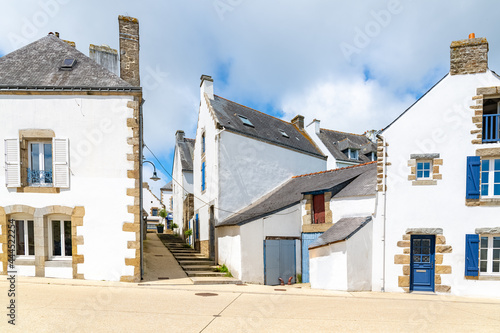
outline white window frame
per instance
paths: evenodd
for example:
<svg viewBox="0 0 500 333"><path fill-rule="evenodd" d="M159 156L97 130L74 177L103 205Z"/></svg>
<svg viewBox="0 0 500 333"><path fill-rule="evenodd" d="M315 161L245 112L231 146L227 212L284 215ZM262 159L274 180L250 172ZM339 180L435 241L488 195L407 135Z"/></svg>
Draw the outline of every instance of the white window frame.
<svg viewBox="0 0 500 333"><path fill-rule="evenodd" d="M415 170L415 174L416 180L432 180L433 178L433 160L427 159L418 159L420 160L416 160ZM418 166L419 166L420 163L425 164L425 163L429 163L429 176L427 177L424 176L424 172L428 170L424 168L421 170L423 174L422 175L421 177L418 176L419 170Z"/></svg>
<svg viewBox="0 0 500 333"><path fill-rule="evenodd" d="M39 166L39 170L46 171L45 161L44 148L43 150L45 144L51 144L51 157L52 163L50 166L52 173L52 183L45 183L45 179L41 179L39 183L29 184L29 181L27 186L35 186L48 187L53 186L54 180L53 160L54 158L53 145L52 141L46 141L40 140L41 141L28 141L28 168L32 170L31 165L32 167L32 145L36 143L39 147L38 160Z"/></svg>
<svg viewBox="0 0 500 333"><path fill-rule="evenodd" d="M355 149L348 148L348 158L352 160L359 160L359 150ZM353 154L354 156L354 157L352 156Z"/></svg>
<svg viewBox="0 0 500 333"><path fill-rule="evenodd" d="M493 249L500 249L500 248L494 248L493 245L493 238L496 237L500 237L500 234L495 234L491 235L487 234L489 235L480 235L479 254L479 274L481 275L496 276L500 276L500 271L498 272L493 272L493 261L499 261L500 263L500 260L493 260ZM488 239L488 247L486 248L487 252L487 257L486 261L487 263L487 268L486 272L482 272L481 269L481 261L485 261L481 259L481 250L483 250L482 245L482 238L485 237Z"/></svg>
<svg viewBox="0 0 500 333"><path fill-rule="evenodd" d="M481 159L480 170L480 193L482 198L496 198L500 197L500 194L496 195L494 195L494 188L495 182L494 180L495 170L494 168L495 160L499 160L500 162L500 158L483 158L485 159ZM486 183L488 186L488 194L484 195L483 194L483 185L485 185L485 183L483 183L483 165L483 161L489 161L489 169L488 171L484 171L488 173L488 182Z"/></svg>
<svg viewBox="0 0 500 333"><path fill-rule="evenodd" d="M69 216L59 215L56 215L49 217L47 226L48 242L48 252L49 260L72 260L72 254L68 256L65 255L65 250L64 227L64 222L69 220L70 224L70 235L71 233L71 219ZM54 251L53 244L52 225L53 221L59 221L60 223L61 255L53 255L53 249ZM72 241L72 248L74 245Z"/></svg>
<svg viewBox="0 0 500 333"><path fill-rule="evenodd" d="M24 236L23 234L24 242L24 250L25 254L21 255L17 254L17 243L16 246L16 258L21 259L31 258L31 259L35 257L35 253L34 252L31 256L29 253L29 240L28 225L28 221L33 223L33 245L35 241L34 228L34 219L32 218L16 218L14 217L16 228L15 233L16 231L16 241L18 232L17 227L17 222L23 222Z"/></svg>

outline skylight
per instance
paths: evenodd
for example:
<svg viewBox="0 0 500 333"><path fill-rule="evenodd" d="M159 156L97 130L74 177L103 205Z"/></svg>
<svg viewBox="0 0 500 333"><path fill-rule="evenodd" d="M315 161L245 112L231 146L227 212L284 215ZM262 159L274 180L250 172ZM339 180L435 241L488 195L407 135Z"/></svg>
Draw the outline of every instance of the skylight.
<svg viewBox="0 0 500 333"><path fill-rule="evenodd" d="M283 137L289 138L289 135L284 131L280 129L279 130L279 131Z"/></svg>
<svg viewBox="0 0 500 333"><path fill-rule="evenodd" d="M238 115L238 116L241 120L243 124L251 127L255 127L250 121L247 117L240 115Z"/></svg>
<svg viewBox="0 0 500 333"><path fill-rule="evenodd" d="M76 63L76 59L69 58L64 60L62 65L61 68L61 69L66 70L72 70L74 66Z"/></svg>

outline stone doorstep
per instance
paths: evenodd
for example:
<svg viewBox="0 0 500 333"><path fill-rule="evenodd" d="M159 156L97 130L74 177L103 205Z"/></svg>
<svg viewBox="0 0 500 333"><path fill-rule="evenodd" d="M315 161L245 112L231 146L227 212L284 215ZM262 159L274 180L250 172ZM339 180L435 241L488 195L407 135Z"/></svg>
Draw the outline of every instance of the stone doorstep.
<svg viewBox="0 0 500 333"><path fill-rule="evenodd" d="M206 271L191 271L186 270L185 273L186 273L188 277L225 277L226 273L222 272Z"/></svg>

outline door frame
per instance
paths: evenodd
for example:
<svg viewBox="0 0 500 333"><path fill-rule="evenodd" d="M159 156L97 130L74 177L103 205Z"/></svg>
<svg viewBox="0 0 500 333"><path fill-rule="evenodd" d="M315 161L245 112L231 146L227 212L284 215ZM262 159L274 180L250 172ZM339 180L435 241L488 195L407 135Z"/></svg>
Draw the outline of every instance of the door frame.
<svg viewBox="0 0 500 333"><path fill-rule="evenodd" d="M435 292L435 253L436 247L435 245L436 235L411 235L410 242L410 277L409 288L410 292L415 291L422 291ZM430 240L429 263L427 264L421 264L423 267L420 269L426 269L430 270L430 284L428 288L420 286L416 286L414 280L415 277L414 270L419 269L415 265L420 266L414 262L414 252L413 254L414 246L414 239L426 240L426 239ZM429 266L428 268L424 267Z"/></svg>

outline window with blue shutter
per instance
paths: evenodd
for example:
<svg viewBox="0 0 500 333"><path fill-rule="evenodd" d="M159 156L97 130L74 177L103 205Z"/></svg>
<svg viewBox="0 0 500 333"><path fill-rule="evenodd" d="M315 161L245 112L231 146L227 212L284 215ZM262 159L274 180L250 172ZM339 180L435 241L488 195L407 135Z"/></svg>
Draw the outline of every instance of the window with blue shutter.
<svg viewBox="0 0 500 333"><path fill-rule="evenodd" d="M195 240L198 240L199 238L199 216L200 215L196 214L195 225Z"/></svg>
<svg viewBox="0 0 500 333"><path fill-rule="evenodd" d="M480 195L480 165L481 161L479 156L467 156L467 169L466 192L466 199L479 199Z"/></svg>
<svg viewBox="0 0 500 333"><path fill-rule="evenodd" d="M202 191L204 191L206 186L205 181L205 162L202 162L202 170L201 168L202 176L202 180L201 180L202 182L201 187Z"/></svg>
<svg viewBox="0 0 500 333"><path fill-rule="evenodd" d="M478 276L478 272L479 272L478 268L479 252L479 235L475 234L466 234L466 245L465 272L465 276Z"/></svg>

